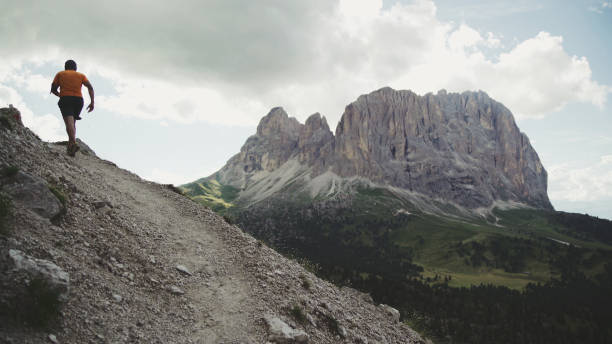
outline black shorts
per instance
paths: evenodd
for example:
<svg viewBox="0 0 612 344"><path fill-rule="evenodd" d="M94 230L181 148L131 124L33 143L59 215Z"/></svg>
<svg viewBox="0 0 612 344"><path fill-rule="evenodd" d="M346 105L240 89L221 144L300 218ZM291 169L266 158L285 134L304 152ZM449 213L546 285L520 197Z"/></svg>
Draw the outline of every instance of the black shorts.
<svg viewBox="0 0 612 344"><path fill-rule="evenodd" d="M84 103L83 98L75 96L61 96L58 105L63 117L72 116L76 119L81 119L80 116Z"/></svg>

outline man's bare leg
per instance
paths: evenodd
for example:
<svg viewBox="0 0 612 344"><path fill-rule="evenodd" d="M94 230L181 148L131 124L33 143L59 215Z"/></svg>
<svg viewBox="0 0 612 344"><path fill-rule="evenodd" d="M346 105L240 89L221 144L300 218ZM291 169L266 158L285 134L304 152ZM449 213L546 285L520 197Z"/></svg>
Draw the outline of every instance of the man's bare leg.
<svg viewBox="0 0 612 344"><path fill-rule="evenodd" d="M66 129L69 139L67 147L67 151L68 155L74 157L76 152L80 149L76 143L76 119L72 116L65 116L64 119Z"/></svg>
<svg viewBox="0 0 612 344"><path fill-rule="evenodd" d="M76 128L75 123L76 121L73 116L66 116L64 117L63 117L65 124L69 140L68 141L69 144L75 144L76 142L76 137L75 139L76 133Z"/></svg>

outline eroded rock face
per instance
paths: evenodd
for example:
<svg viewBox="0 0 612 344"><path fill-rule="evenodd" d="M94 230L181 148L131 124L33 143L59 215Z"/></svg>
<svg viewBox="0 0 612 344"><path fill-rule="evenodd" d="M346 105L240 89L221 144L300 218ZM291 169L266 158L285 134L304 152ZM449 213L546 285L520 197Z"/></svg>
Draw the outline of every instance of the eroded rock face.
<svg viewBox="0 0 612 344"><path fill-rule="evenodd" d="M319 113L315 113L307 119L301 131L298 142L298 160L302 163L315 167L317 174L324 171L333 161L334 137L324 116L323 118Z"/></svg>
<svg viewBox="0 0 612 344"><path fill-rule="evenodd" d="M376 182L388 184L453 202L471 208L490 205L494 200L512 200L542 208L552 208L547 195L547 175L536 153L525 134L520 132L509 110L482 92L447 93L442 90L436 95L419 96L409 91L397 91L385 88L369 94L362 96L348 106L336 130L336 143L334 171L342 176L364 176Z"/></svg>
<svg viewBox="0 0 612 344"><path fill-rule="evenodd" d="M547 194L547 174L526 135L520 132L510 111L483 92L448 93L444 91L420 96L410 91L397 91L390 88L384 88L358 98L347 106L334 135L330 131L326 119L317 113L308 118L304 125L291 118L280 108L274 108L261 120L256 134L248 139L238 155L234 156L217 175L221 182L245 189L251 177L260 171L273 171L289 160L295 159L312 170L312 178L329 170L342 177L360 176L379 184L397 187L424 195L430 198L453 203L471 209L490 206L495 200L513 201L540 208L552 209Z"/></svg>
<svg viewBox="0 0 612 344"><path fill-rule="evenodd" d="M323 171L333 154L333 134L329 128L325 117L321 117L318 113L314 114L307 120L305 125L300 123L294 118L288 116L284 109L278 107L272 109L259 123L256 135L249 137L239 153L230 159L226 165L217 175L223 184L229 184L240 188L244 188L250 176L260 171L272 172L293 157L297 157L302 164L317 166L317 171Z"/></svg>

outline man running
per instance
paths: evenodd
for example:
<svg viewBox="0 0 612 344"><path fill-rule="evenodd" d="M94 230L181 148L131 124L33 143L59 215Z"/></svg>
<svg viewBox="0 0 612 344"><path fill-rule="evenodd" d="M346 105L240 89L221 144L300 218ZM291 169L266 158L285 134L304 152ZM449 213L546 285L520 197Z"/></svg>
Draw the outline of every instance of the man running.
<svg viewBox="0 0 612 344"><path fill-rule="evenodd" d="M84 104L83 97L81 91L82 85L87 86L90 98L90 103L87 108L88 112L94 111L94 91L92 85L84 74L77 72L77 66L75 61L68 59L65 63L65 70L57 73L52 83L50 93L60 97L58 104L65 123L67 133L69 138L67 148L67 154L73 157L80 148L76 142L76 121L81 119L80 114Z"/></svg>

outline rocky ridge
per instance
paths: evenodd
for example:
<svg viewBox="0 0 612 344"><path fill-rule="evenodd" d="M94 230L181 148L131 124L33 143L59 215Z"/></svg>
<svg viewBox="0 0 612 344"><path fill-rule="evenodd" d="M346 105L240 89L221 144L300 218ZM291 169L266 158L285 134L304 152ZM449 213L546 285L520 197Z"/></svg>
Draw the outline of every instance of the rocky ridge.
<svg viewBox="0 0 612 344"><path fill-rule="evenodd" d="M526 135L519 130L510 111L483 92L448 93L444 91L420 96L410 91L397 91L390 88L384 88L358 98L347 107L333 135L325 118L317 113L308 118L303 125L280 108L274 108L261 120L256 133L248 139L238 154L231 158L219 172L209 177L241 190L240 199L247 204L262 200L279 190L299 178L313 196L333 194L337 186L348 180L359 179L364 182L392 188L412 199L421 210L435 211L434 203L446 203L469 211L492 207L499 203L512 204L552 210L547 194L547 174Z"/></svg>
<svg viewBox="0 0 612 344"><path fill-rule="evenodd" d="M402 343L423 341L414 331L397 321L398 316L386 307L374 304L369 296L348 288L340 289L318 278L294 261L287 259L206 208L177 193L175 188L146 181L87 150L73 158L66 156L64 146L43 142L33 133L4 114L13 110L2 109L0 121L0 196L10 200L10 215L3 219L0 243L0 343L125 343L263 343L267 342L352 343ZM35 327L29 323L24 304L38 306L32 299L32 263L54 271L68 291L66 298L45 328ZM270 128L285 133L274 138L284 143L301 142L295 130L296 124L271 118L269 125L260 129L264 138ZM253 163L253 169L273 168L288 157L279 151ZM27 184L48 199L40 205L25 197L17 197ZM301 141L305 148L317 142L312 134ZM325 121L312 121L312 133L319 132ZM17 260L29 267L21 270ZM47 198L49 190L57 199Z"/></svg>

